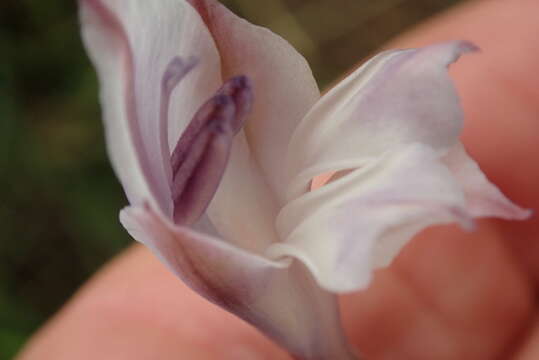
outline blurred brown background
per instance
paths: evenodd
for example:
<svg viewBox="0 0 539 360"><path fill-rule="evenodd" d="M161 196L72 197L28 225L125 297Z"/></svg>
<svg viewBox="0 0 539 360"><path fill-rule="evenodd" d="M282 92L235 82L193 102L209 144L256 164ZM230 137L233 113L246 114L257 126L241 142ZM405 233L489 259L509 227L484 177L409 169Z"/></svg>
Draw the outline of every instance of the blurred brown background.
<svg viewBox="0 0 539 360"><path fill-rule="evenodd" d="M126 202L106 159L98 105L96 79L79 41L75 0L3 0L0 6L0 232L0 359L10 359L33 331L61 306L72 293L101 265L131 242L117 221L117 212ZM462 0L222 0L235 12L253 22L270 28L288 40L307 58L322 89L391 38L424 19Z"/></svg>

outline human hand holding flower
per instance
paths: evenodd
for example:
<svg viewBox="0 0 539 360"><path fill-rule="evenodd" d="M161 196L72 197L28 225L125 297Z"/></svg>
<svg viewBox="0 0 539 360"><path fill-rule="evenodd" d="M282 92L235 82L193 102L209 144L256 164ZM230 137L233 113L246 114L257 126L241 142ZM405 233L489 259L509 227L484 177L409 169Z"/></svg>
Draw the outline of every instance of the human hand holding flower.
<svg viewBox="0 0 539 360"><path fill-rule="evenodd" d="M344 316L346 320L357 319L358 323L352 327L358 331L353 339L360 339L360 349L370 357L376 358L388 353L387 358L404 357L415 358L482 358L492 358L480 351L491 351L491 355L503 350L522 323L522 319L526 318L530 299L524 282L516 269L507 259L507 253L501 250L498 238L505 235L496 226L488 223L481 224L479 231L470 235L447 229L443 230L444 237L452 237L448 239L414 242L388 271L379 274L371 289L358 295L359 299L354 301L354 309L361 314ZM514 139L518 143L506 148L515 151L522 148L529 152L525 141L532 131L514 137L493 133L491 137L468 143L472 151L475 143L484 146L485 152L492 152L492 147L487 147L489 139L510 141ZM500 124L493 121L496 117L491 108L483 108L480 116L475 116L472 121L480 121L484 117L489 119L489 129ZM474 38L473 34L452 34L451 38L460 37L470 38L481 44L485 51L483 58L488 56L488 42ZM501 323L495 318L481 316L492 313L505 315L509 311L511 316L504 317L503 327L491 325ZM503 163L504 156L511 156L501 153L491 168L495 170L498 163L518 169L519 164ZM511 182L501 175L497 182L513 196ZM535 206L528 195L515 200L531 207ZM178 306L167 302L167 313L172 314ZM481 105L481 91L473 101L473 106ZM140 274L135 283L143 284L147 275ZM173 299L176 292L171 285L167 287ZM462 334L462 329L469 331L460 339L454 334ZM195 329L191 326L185 329L188 336ZM511 181L528 180L516 175ZM511 97L504 94L504 106ZM518 122L527 120L525 116L518 117ZM152 301L165 301L160 298L151 297ZM180 306L191 311L194 306ZM478 80L469 75L466 81ZM119 274L112 270L107 277ZM439 285L443 285L446 291L440 292ZM504 107L510 115L516 113ZM479 161L483 167L484 161L482 156ZM522 229L530 225L517 225ZM486 173L490 174L487 161ZM437 248L442 254L433 253ZM478 76L477 67L473 76ZM133 260L124 259L124 264ZM509 290L509 285L514 287L513 291ZM464 92L464 102L468 101ZM497 305L489 308L487 304Z"/></svg>

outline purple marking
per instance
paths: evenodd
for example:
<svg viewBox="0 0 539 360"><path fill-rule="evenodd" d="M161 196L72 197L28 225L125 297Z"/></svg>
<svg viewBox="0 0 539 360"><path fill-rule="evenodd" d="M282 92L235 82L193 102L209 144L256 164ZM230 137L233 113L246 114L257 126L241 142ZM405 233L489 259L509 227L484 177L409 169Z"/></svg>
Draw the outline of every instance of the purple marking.
<svg viewBox="0 0 539 360"><path fill-rule="evenodd" d="M170 101L172 93L184 77L196 66L197 60L193 57L185 59L178 57L174 57L167 66L161 81L161 99L159 119L159 126L161 146L161 152L164 159L170 159L170 148L168 140L168 116L170 105ZM169 186L171 186L172 176L168 167L165 167L167 174L167 178L169 182Z"/></svg>
<svg viewBox="0 0 539 360"><path fill-rule="evenodd" d="M178 173L180 168L189 154L190 149L203 129L213 120L220 115L222 117L228 112L232 111L231 117L235 116L235 108L231 98L225 95L220 95L212 98L200 107L178 141L178 142L171 156L171 166L174 179Z"/></svg>
<svg viewBox="0 0 539 360"><path fill-rule="evenodd" d="M224 95L217 95L201 107L193 120L205 125L194 135L182 143L181 139L172 155L172 166L173 172L172 193L174 204L174 221L178 224L190 224L196 221L205 210L216 190L228 161L228 157L234 134L231 125L235 119L235 106L231 97Z"/></svg>
<svg viewBox="0 0 539 360"><path fill-rule="evenodd" d="M247 76L236 76L225 83L218 92L218 93L227 95L233 98L233 100L236 106L236 121L232 124L233 130L235 134L240 131L243 126L245 120L252 107L253 101L253 94L251 82Z"/></svg>
<svg viewBox="0 0 539 360"><path fill-rule="evenodd" d="M253 98L250 82L248 78L244 76L237 76L228 81L217 91L216 95L224 95L232 99L235 106L235 118L232 124L234 134L238 132L242 126L247 114L251 109ZM199 109L187 127L182 134L173 152L171 161L172 163L172 173L175 174L178 172L178 167L183 161L188 149L201 130L211 118L210 113L213 109L211 104L214 99L212 98Z"/></svg>
<svg viewBox="0 0 539 360"><path fill-rule="evenodd" d="M171 93L179 83L185 76L191 70L195 67L197 63L197 59L193 57L190 57L186 59L176 56L170 62L167 66L162 79L162 94L167 96L164 98L170 98Z"/></svg>
<svg viewBox="0 0 539 360"><path fill-rule="evenodd" d="M199 218L206 209L216 191L227 164L234 135L240 130L248 113L251 109L253 98L250 82L245 76L237 76L228 81L217 91L216 95L201 106L181 136L171 156L172 182L171 188L174 205L174 222L178 224L192 224Z"/></svg>

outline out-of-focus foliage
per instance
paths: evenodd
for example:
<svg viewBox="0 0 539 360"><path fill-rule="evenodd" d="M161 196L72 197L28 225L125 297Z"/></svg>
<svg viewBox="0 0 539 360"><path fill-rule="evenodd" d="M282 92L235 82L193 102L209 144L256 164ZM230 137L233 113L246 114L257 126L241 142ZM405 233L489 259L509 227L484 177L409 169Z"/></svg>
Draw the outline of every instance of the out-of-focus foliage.
<svg viewBox="0 0 539 360"><path fill-rule="evenodd" d="M0 359L9 359L31 332L58 308L97 267L128 243L128 238L117 224L117 210L124 202L122 192L111 173L106 157L96 98L96 81L80 44L77 26L75 1L9 1L0 4L0 48L2 53L0 71L0 224L2 231L0 245Z"/></svg>
<svg viewBox="0 0 539 360"><path fill-rule="evenodd" d="M0 165L0 228L2 232L0 243L0 359L10 359L33 331L58 309L83 281L108 259L129 244L130 240L117 221L118 210L125 204L125 199L107 161L97 100L97 86L94 74L79 41L75 0L7 0L0 3ZM224 2L240 15L255 23L269 27L293 43L308 59L321 85L326 85L393 36L422 19L458 1L452 0L229 0Z"/></svg>

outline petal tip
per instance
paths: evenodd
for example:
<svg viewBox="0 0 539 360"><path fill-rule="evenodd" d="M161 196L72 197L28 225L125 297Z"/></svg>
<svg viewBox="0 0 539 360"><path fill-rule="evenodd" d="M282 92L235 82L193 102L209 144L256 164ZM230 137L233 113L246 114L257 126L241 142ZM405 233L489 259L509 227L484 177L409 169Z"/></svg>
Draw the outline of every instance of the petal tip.
<svg viewBox="0 0 539 360"><path fill-rule="evenodd" d="M448 54L447 62L447 66L448 66L456 62L462 55L476 53L482 50L474 43L470 41L466 40L456 40L450 42L446 44L451 55Z"/></svg>
<svg viewBox="0 0 539 360"><path fill-rule="evenodd" d="M458 50L460 54L471 53L473 53L482 51L480 47L474 43L470 41L466 40L460 40L462 41L458 41Z"/></svg>
<svg viewBox="0 0 539 360"><path fill-rule="evenodd" d="M520 207L511 202L507 200L503 202L499 202L492 204L492 211L485 216L497 217L506 220L524 221L530 219L537 212L533 209L528 209Z"/></svg>
<svg viewBox="0 0 539 360"><path fill-rule="evenodd" d="M518 220L522 220L520 221L528 220L536 215L536 210L534 209L527 209L518 207L513 213L513 218L511 219Z"/></svg>

